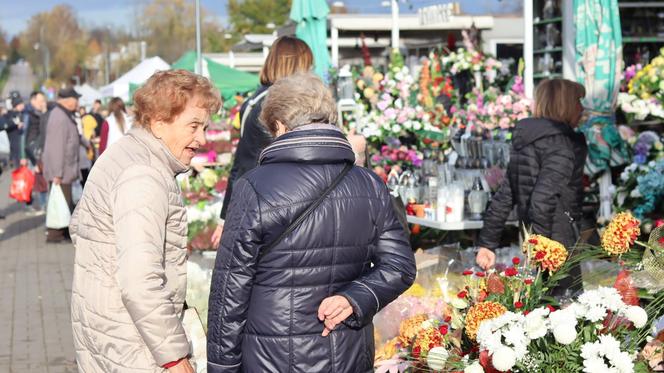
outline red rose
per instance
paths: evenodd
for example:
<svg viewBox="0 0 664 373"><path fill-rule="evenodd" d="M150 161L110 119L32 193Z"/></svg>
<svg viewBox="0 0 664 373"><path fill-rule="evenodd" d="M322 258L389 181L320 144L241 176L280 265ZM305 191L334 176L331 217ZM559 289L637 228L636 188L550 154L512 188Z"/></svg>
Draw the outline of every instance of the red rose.
<svg viewBox="0 0 664 373"><path fill-rule="evenodd" d="M413 348L412 353L413 357L418 358L420 357L421 349L421 347L419 346L417 346Z"/></svg>
<svg viewBox="0 0 664 373"><path fill-rule="evenodd" d="M546 255L547 254L543 251L538 251L535 256L535 257L536 260L540 260L544 258Z"/></svg>
<svg viewBox="0 0 664 373"><path fill-rule="evenodd" d="M526 316L531 312L528 310L524 310L523 313L524 316Z"/></svg>
<svg viewBox="0 0 664 373"><path fill-rule="evenodd" d="M510 267L505 270L505 275L509 277L512 277L517 275L518 274L518 270L517 269L513 267Z"/></svg>
<svg viewBox="0 0 664 373"><path fill-rule="evenodd" d="M461 273L465 276L468 276L473 274L474 272L471 270L466 270Z"/></svg>
<svg viewBox="0 0 664 373"><path fill-rule="evenodd" d="M515 257L513 259L512 257L512 262L515 266L520 264L520 258L516 257Z"/></svg>
<svg viewBox="0 0 664 373"><path fill-rule="evenodd" d="M556 310L553 306L549 305L547 305L547 309L551 312L555 312Z"/></svg>
<svg viewBox="0 0 664 373"><path fill-rule="evenodd" d="M525 279L524 282L527 285L531 285L533 283L533 279Z"/></svg>
<svg viewBox="0 0 664 373"><path fill-rule="evenodd" d="M485 273L483 272L477 272L474 274L478 277L485 277Z"/></svg>
<svg viewBox="0 0 664 373"><path fill-rule="evenodd" d="M444 318L444 322L448 323L452 320L451 316L447 316Z"/></svg>
<svg viewBox="0 0 664 373"><path fill-rule="evenodd" d="M538 240L534 238L530 239L527 241L531 244L536 245L538 244Z"/></svg>
<svg viewBox="0 0 664 373"><path fill-rule="evenodd" d="M655 228L660 228L658 227L664 226L664 219L660 219L655 222Z"/></svg>
<svg viewBox="0 0 664 373"><path fill-rule="evenodd" d="M518 301L514 304L515 308L519 309L522 308L523 308L524 304L522 302Z"/></svg>
<svg viewBox="0 0 664 373"><path fill-rule="evenodd" d="M462 291L457 294L458 299L459 298L462 299L466 298L467 294L467 292L466 291Z"/></svg>
<svg viewBox="0 0 664 373"><path fill-rule="evenodd" d="M441 327L440 325L439 331L443 336L447 334L448 334L448 325L442 325Z"/></svg>

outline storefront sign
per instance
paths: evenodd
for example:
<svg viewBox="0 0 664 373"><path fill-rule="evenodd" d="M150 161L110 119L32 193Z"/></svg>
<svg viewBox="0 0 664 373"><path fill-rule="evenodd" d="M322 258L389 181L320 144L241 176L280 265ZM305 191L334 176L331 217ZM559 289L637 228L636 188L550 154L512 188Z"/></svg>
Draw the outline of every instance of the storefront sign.
<svg viewBox="0 0 664 373"><path fill-rule="evenodd" d="M460 13L459 7L459 3L450 3L446 4L442 4L425 7L418 10L420 25L427 25L444 23L448 22L452 16Z"/></svg>

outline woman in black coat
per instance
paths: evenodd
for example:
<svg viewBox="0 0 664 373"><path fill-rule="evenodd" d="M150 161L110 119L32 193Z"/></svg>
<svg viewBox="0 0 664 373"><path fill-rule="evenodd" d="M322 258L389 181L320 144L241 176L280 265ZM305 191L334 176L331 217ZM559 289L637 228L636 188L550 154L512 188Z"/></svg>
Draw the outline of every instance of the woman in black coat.
<svg viewBox="0 0 664 373"><path fill-rule="evenodd" d="M414 257L402 225L396 217L386 184L368 169L352 166L355 160L354 152L343 134L336 126L336 106L330 92L318 78L310 74L298 74L278 81L272 86L263 105L262 120L277 139L261 153L258 167L244 175L236 183L214 269L209 303L208 326L208 372L339 372L372 372L374 359L373 316L412 285L416 274ZM299 215L331 187L330 191L312 213L289 229ZM286 230L291 231L281 240L276 239ZM277 244L267 251L275 240Z"/></svg>
<svg viewBox="0 0 664 373"><path fill-rule="evenodd" d="M260 154L274 139L273 135L261 124L258 118L261 111L263 101L271 85L279 79L300 72L308 72L313 64L313 56L311 50L305 42L295 37L284 36L277 39L273 44L260 74L261 85L256 91L243 105L240 111L241 125L241 136L233 162L220 216L222 220L226 218L227 211L233 192L235 182L246 173L258 165L258 158ZM217 247L223 231L223 223L220 223L212 236L212 245Z"/></svg>
<svg viewBox="0 0 664 373"><path fill-rule="evenodd" d="M535 234L539 234L560 242L570 249L578 240L578 223L582 217L583 185L583 171L588 151L584 134L575 131L583 112L581 100L585 95L585 88L577 83L562 79L543 80L536 89L534 117L519 121L516 126L506 178L499 190L493 198L484 219L484 226L479 237L479 251L475 260L480 267L487 269L495 264L494 250L499 246L502 232L509 214L516 204L519 220Z"/></svg>

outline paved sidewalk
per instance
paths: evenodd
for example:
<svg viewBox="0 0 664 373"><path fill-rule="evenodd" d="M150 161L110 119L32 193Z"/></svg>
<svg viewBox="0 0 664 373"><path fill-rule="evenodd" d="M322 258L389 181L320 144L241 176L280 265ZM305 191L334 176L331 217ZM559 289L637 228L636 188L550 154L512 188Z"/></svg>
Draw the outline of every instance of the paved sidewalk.
<svg viewBox="0 0 664 373"><path fill-rule="evenodd" d="M6 215L6 220L0 220L0 227L6 231L0 235L0 372L14 373L23 372L53 373L76 372L69 312L74 250L72 244L45 244L44 216L36 216L26 213L23 208L8 198L10 172L5 171L0 178L0 214Z"/></svg>

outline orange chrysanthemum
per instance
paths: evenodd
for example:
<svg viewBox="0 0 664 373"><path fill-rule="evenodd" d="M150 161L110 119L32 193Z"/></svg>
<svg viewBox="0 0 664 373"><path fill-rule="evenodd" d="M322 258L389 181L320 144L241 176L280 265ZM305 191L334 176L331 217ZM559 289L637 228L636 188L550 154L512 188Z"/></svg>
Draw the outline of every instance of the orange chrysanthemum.
<svg viewBox="0 0 664 373"><path fill-rule="evenodd" d="M413 342L413 349L419 351L419 358L425 358L428 354L429 350L435 347L443 345L443 336L440 332L438 328L431 327L429 328L421 329L417 334Z"/></svg>
<svg viewBox="0 0 664 373"><path fill-rule="evenodd" d="M625 253L630 250L631 247L640 234L640 221L634 217L629 213L618 213L612 220L606 229L601 239L602 248L607 252L613 255L620 255Z"/></svg>
<svg viewBox="0 0 664 373"><path fill-rule="evenodd" d="M507 310L504 306L496 302L486 301L473 305L469 310L465 319L465 331L467 336L474 341L476 338L479 327L482 321L492 319L504 314Z"/></svg>
<svg viewBox="0 0 664 373"><path fill-rule="evenodd" d="M412 317L403 321L400 326L399 331L399 335L398 339L402 346L406 347L410 346L412 340L422 328L422 323L429 319L425 314L420 314Z"/></svg>
<svg viewBox="0 0 664 373"><path fill-rule="evenodd" d="M388 360L392 358L398 353L399 338L397 337L387 341L376 353L375 360L378 361L384 360Z"/></svg>
<svg viewBox="0 0 664 373"><path fill-rule="evenodd" d="M560 243L540 235L530 235L523 245L523 251L528 252L533 261L539 265L539 267L550 272L554 272L558 271L568 258L568 252L564 246Z"/></svg>

